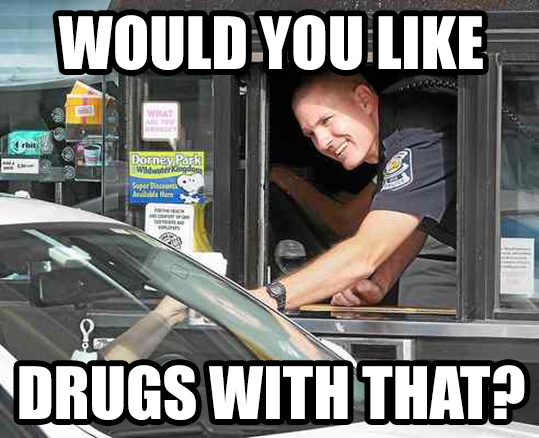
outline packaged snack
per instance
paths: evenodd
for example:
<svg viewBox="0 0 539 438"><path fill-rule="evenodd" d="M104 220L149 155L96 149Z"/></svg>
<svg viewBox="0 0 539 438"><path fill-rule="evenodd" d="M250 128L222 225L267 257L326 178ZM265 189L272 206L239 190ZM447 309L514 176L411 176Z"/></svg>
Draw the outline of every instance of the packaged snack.
<svg viewBox="0 0 539 438"><path fill-rule="evenodd" d="M101 134L102 129L103 107L103 93L92 87L82 82L77 80L70 92L66 97L65 108L65 117L66 141L79 141L83 140L89 136ZM115 98L107 94L105 96L105 103L107 111L107 118L109 118L115 113L114 106ZM107 132L112 132L111 127L106 124Z"/></svg>
<svg viewBox="0 0 539 438"><path fill-rule="evenodd" d="M78 80L77 80L71 90L70 95L88 95L102 97L103 93L92 87ZM105 97L106 105L110 104L114 99L113 97L107 94Z"/></svg>
<svg viewBox="0 0 539 438"><path fill-rule="evenodd" d="M66 102L66 120L67 124L73 124L94 125L101 124L102 116L102 98L98 96L88 95L78 95L68 94Z"/></svg>
<svg viewBox="0 0 539 438"><path fill-rule="evenodd" d="M35 131L13 131L8 136L8 140L7 155L10 157L24 157L28 156L39 157L43 155L48 155L52 153L54 148L53 146L51 133L48 131L37 130Z"/></svg>

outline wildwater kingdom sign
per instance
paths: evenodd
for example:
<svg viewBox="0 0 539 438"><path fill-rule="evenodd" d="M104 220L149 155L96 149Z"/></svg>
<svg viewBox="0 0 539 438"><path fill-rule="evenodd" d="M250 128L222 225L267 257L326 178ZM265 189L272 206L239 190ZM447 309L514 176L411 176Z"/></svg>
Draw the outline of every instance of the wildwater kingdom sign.
<svg viewBox="0 0 539 438"><path fill-rule="evenodd" d="M192 204L202 203L206 200L203 194L205 161L205 155L203 151L131 151L129 155L129 203L134 204L161 203Z"/></svg>

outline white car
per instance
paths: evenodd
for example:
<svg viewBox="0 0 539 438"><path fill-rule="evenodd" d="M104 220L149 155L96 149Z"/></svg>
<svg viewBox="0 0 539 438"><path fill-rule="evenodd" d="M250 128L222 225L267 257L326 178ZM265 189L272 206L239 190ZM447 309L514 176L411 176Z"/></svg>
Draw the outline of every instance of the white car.
<svg viewBox="0 0 539 438"><path fill-rule="evenodd" d="M330 427L305 431L271 435L271 438L324 438L332 436L342 438L423 438L427 437L446 438L536 438L539 433L539 427L520 423L513 423L507 426L485 425L397 425L390 424L386 425L369 425L365 423L357 423L352 425Z"/></svg>
<svg viewBox="0 0 539 438"><path fill-rule="evenodd" d="M363 385L353 379L354 424L329 428L282 425L215 425L210 420L206 405L197 421L187 426L177 426L167 423L141 426L125 420L115 425L92 424L85 426L47 424L38 426L20 426L13 422L13 367L16 360L35 360L50 363L57 360L85 359L81 322L89 319L94 326L88 340L88 353L103 352L126 333L133 333L133 326L140 321L166 297L171 297L189 308L188 315L157 343L149 336L134 336L136 349L144 352L144 356L162 365L176 359L188 360L201 370L208 360L276 360L280 361L315 360L341 360L340 356L287 318L265 306L238 285L216 274L182 254L133 227L98 215L45 202L0 194L0 437L5 438L32 436L43 437L168 437L177 436L232 437L280 434L291 437L359 436L367 438L436 436L440 438L454 436L480 438L524 437L539 436L539 428L525 425L489 426L371 426L363 423ZM200 396L207 403L204 375L201 371Z"/></svg>
<svg viewBox="0 0 539 438"><path fill-rule="evenodd" d="M92 360L115 339L125 333L130 333L131 346L121 351L144 350L137 358L147 358L161 365L176 359L189 361L200 370L201 382L198 388L203 404L199 419L186 427L167 424L141 426L125 420L115 425L91 424L95 428L108 435L157 437L166 436L250 436L305 429L312 426L264 425L216 425L211 422L208 411L203 365L210 360L226 361L277 360L342 360L332 350L284 316L268 308L235 283L217 274L138 229L114 220L83 211L41 201L0 194L0 345L18 360L35 360L50 363L57 360ZM164 301L162 297L172 297L189 309L186 317L157 342L151 334L134 332L133 326ZM354 419L362 421L363 385L354 378ZM90 334L88 350L84 352L81 324L88 319L94 327ZM129 360L134 359L112 355L105 358Z"/></svg>
<svg viewBox="0 0 539 438"><path fill-rule="evenodd" d="M0 345L0 424L1 436L4 438L21 438L30 436L39 438L44 437L57 438L109 438L110 436L102 433L91 426L87 425L58 425L50 423L37 426L24 426L13 423L13 367L16 360L4 347Z"/></svg>

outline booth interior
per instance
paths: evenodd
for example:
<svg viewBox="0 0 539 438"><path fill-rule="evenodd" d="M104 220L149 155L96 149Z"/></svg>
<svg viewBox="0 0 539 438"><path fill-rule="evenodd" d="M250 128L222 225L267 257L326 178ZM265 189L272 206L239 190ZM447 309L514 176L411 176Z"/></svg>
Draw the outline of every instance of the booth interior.
<svg viewBox="0 0 539 438"><path fill-rule="evenodd" d="M270 173L283 166L310 183L322 194L343 203L362 190L376 176L376 166L366 163L353 170L345 170L342 164L319 153L309 139L304 136L294 115L291 104L294 91L305 78L302 74L287 72L283 74L268 74L269 92L269 141ZM272 280L276 279L319 255L342 239L324 224L309 214L294 201L293 197L281 190L270 177L269 216L269 241L267 258ZM413 75L381 73L368 66L360 72L378 94L388 87ZM382 304L395 305L398 299L396 286ZM443 79L451 79L455 84L458 77L445 75Z"/></svg>
<svg viewBox="0 0 539 438"><path fill-rule="evenodd" d="M294 91L303 79L303 75L288 71L284 74L268 74L270 118L269 141L270 168L286 167L297 175L313 184L320 193L336 199L358 193L374 176L376 172L374 165L365 164L352 171L345 170L341 164L317 152L312 142L303 135L292 109L292 99ZM334 239L330 230L317 223L295 204L289 196L272 183L270 189L269 211L270 223L270 241L273 246L279 241L286 239L298 240L305 248L306 259L312 258L324 248L328 248ZM397 81L400 76L387 74L380 75L366 69L362 73L377 92ZM275 269L275 275L280 275L282 270L275 266L275 257L270 254L269 259Z"/></svg>

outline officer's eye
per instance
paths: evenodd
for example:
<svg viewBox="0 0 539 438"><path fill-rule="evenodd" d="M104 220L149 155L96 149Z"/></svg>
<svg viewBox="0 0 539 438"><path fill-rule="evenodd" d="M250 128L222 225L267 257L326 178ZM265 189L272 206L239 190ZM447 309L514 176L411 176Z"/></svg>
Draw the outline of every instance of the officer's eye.
<svg viewBox="0 0 539 438"><path fill-rule="evenodd" d="M322 119L322 124L323 126L327 126L333 117L334 116L327 116Z"/></svg>

